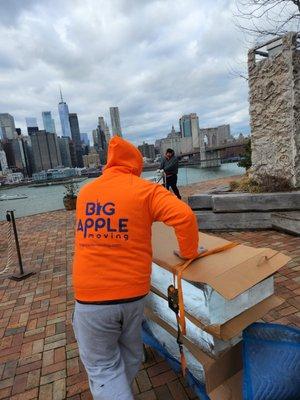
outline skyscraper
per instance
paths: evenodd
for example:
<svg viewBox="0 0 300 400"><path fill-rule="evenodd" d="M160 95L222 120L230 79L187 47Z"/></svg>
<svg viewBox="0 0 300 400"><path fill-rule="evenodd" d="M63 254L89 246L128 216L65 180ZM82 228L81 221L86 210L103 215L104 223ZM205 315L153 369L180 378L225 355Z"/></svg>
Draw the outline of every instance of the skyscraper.
<svg viewBox="0 0 300 400"><path fill-rule="evenodd" d="M8 167L7 158L5 152L2 147L1 143L0 142L0 168L3 174L7 172L8 171Z"/></svg>
<svg viewBox="0 0 300 400"><path fill-rule="evenodd" d="M199 147L199 121L198 117L196 113L192 113L188 115L183 115L179 120L180 130L182 137L192 137L192 142L193 148L195 148Z"/></svg>
<svg viewBox="0 0 300 400"><path fill-rule="evenodd" d="M38 127L37 119L34 117L28 117L24 119L26 120L26 122L28 135L31 135L33 133L38 132L39 128Z"/></svg>
<svg viewBox="0 0 300 400"><path fill-rule="evenodd" d="M34 171L34 161L31 144L31 137L29 136L23 136L22 139L22 144L24 155L25 160L26 164L26 171L28 176L32 176L32 174Z"/></svg>
<svg viewBox="0 0 300 400"><path fill-rule="evenodd" d="M183 115L179 120L180 130L182 137L190 137L192 136L191 127L190 115Z"/></svg>
<svg viewBox="0 0 300 400"><path fill-rule="evenodd" d="M69 145L70 139L69 137L59 137L58 140L59 147L61 156L62 164L65 167L72 167L71 157L70 153L70 149Z"/></svg>
<svg viewBox="0 0 300 400"><path fill-rule="evenodd" d="M55 123L53 117L52 119L51 111L43 111L42 114L43 123L45 131L51 133L55 133Z"/></svg>
<svg viewBox="0 0 300 400"><path fill-rule="evenodd" d="M73 144L74 142L76 157L77 161L76 166L81 167L83 167L82 150L82 145L81 141L79 125L78 121L78 117L76 113L70 113L69 116L69 120L72 138Z"/></svg>
<svg viewBox="0 0 300 400"><path fill-rule="evenodd" d="M105 132L106 128L106 125L104 120L103 117L99 117L98 120L98 124L97 128L93 131L93 137L94 147L98 154L99 154L100 160L102 164L105 164L107 159L107 144Z"/></svg>
<svg viewBox="0 0 300 400"><path fill-rule="evenodd" d="M110 107L110 115L111 117L112 133L114 137L116 135L122 137L121 125L120 120L119 111L118 107Z"/></svg>
<svg viewBox="0 0 300 400"><path fill-rule="evenodd" d="M25 118L27 127L38 127L37 119L34 117L27 117Z"/></svg>
<svg viewBox="0 0 300 400"><path fill-rule="evenodd" d="M93 141L93 145L96 149L99 147L97 147L99 143L97 142L99 142L98 133L97 129L94 129L92 132Z"/></svg>
<svg viewBox="0 0 300 400"><path fill-rule="evenodd" d="M90 146L90 142L89 137L87 133L82 133L81 131L80 135L81 139L86 146Z"/></svg>
<svg viewBox="0 0 300 400"><path fill-rule="evenodd" d="M74 169L77 165L77 161L76 154L75 145L73 141L73 140L70 139L69 142L69 148L71 159L71 164Z"/></svg>
<svg viewBox="0 0 300 400"><path fill-rule="evenodd" d="M104 133L106 141L106 144L108 144L111 137L110 133L109 128L103 117L99 117L98 120L98 127L100 127L101 131Z"/></svg>
<svg viewBox="0 0 300 400"><path fill-rule="evenodd" d="M57 141L57 136L55 135L57 134L45 132L47 133L47 140L50 158L51 166L51 168L55 168L61 165L61 158L59 149Z"/></svg>
<svg viewBox="0 0 300 400"><path fill-rule="evenodd" d="M145 142L143 142L143 144L138 146L139 151L140 151L144 158L145 157L153 160L155 157L155 148L154 144L149 144Z"/></svg>
<svg viewBox="0 0 300 400"><path fill-rule="evenodd" d="M19 172L26 173L26 164L23 147L22 144L22 139L20 138L15 138L13 139L6 139L2 144L7 158L8 168L15 172Z"/></svg>
<svg viewBox="0 0 300 400"><path fill-rule="evenodd" d="M15 135L15 124L13 116L7 113L0 113L0 139L1 137L4 139L13 139Z"/></svg>
<svg viewBox="0 0 300 400"><path fill-rule="evenodd" d="M194 149L200 147L199 136L200 130L199 125L199 121L198 117L196 113L191 113L190 116L191 123L192 141L192 145Z"/></svg>
<svg viewBox="0 0 300 400"><path fill-rule="evenodd" d="M103 132L105 132L106 124L104 119L101 115L98 119L98 125Z"/></svg>
<svg viewBox="0 0 300 400"><path fill-rule="evenodd" d="M31 137L31 142L34 161L35 168L35 172L45 171L59 166L60 164L60 155L58 155L58 148L56 144L56 135L52 133L48 133L44 130L40 130L37 132L33 132L30 137Z"/></svg>
<svg viewBox="0 0 300 400"><path fill-rule="evenodd" d="M60 91L61 101L59 102L58 107L62 131L62 136L67 136L71 138L71 132L69 118L69 112L68 105L64 101L63 99L61 89Z"/></svg>
<svg viewBox="0 0 300 400"><path fill-rule="evenodd" d="M105 131L105 135L107 144L108 144L111 138L110 131L108 126L106 123Z"/></svg>
<svg viewBox="0 0 300 400"><path fill-rule="evenodd" d="M107 128L109 133L109 131L108 127L103 117L99 117L98 120L98 126L100 146L104 151L107 151L107 147L108 143L107 138Z"/></svg>

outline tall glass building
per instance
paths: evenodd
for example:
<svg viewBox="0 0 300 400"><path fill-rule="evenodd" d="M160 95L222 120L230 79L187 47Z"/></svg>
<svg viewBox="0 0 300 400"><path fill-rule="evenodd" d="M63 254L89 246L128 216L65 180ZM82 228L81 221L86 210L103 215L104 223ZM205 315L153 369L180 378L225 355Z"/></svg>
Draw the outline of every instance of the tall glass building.
<svg viewBox="0 0 300 400"><path fill-rule="evenodd" d="M180 129L182 137L190 137L192 136L191 121L190 115L183 115L180 119L179 121Z"/></svg>
<svg viewBox="0 0 300 400"><path fill-rule="evenodd" d="M62 136L69 137L71 138L72 137L71 132L69 118L69 112L68 105L64 101L62 95L62 94L60 91L61 96L61 100L58 105L58 108L60 119L62 131Z"/></svg>
<svg viewBox="0 0 300 400"><path fill-rule="evenodd" d="M199 146L199 121L198 117L196 113L190 113L192 114L182 116L179 121L181 136L184 137L191 137L192 139L192 144L193 148L198 148Z"/></svg>
<svg viewBox="0 0 300 400"><path fill-rule="evenodd" d="M55 133L55 123L53 117L52 119L51 111L44 111L43 113L42 111L42 116L44 128L46 132L51 133Z"/></svg>

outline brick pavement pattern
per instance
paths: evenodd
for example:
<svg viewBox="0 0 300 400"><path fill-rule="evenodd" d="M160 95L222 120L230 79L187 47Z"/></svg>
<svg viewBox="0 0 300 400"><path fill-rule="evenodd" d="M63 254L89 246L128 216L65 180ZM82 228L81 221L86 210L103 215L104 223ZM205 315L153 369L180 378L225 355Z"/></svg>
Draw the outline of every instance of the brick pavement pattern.
<svg viewBox="0 0 300 400"><path fill-rule="evenodd" d="M36 271L36 275L20 282L9 280L7 276L0 275L0 399L23 400L37 399L46 400L58 400L62 399L79 400L91 399L85 372L78 356L78 350L70 322L74 303L71 282L71 265L73 250L74 212L57 211L18 219L17 223L23 260L26 270ZM272 311L263 319L268 322L276 322L300 327L300 238L273 231L261 231L259 232L234 232L217 234L225 238L258 247L268 246L291 256L292 260L275 275L276 293L285 299L285 303ZM144 400L187 400L196 398L180 376L175 374L165 362L148 348L148 360L141 368L134 384L135 399ZM1 235L0 240L0 270L5 265L7 254L6 222L0 222Z"/></svg>

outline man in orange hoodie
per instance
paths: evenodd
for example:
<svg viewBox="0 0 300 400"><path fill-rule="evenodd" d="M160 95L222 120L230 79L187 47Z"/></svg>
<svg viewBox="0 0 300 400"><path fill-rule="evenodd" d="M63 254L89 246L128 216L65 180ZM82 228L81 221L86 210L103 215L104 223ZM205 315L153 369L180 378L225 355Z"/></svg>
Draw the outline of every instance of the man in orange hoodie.
<svg viewBox="0 0 300 400"><path fill-rule="evenodd" d="M73 282L76 300L73 321L73 325L79 348L80 356L88 375L91 392L95 400L133 400L131 384L140 367L142 355L141 327L145 297L150 289L151 262L152 258L151 241L151 226L154 221L161 221L175 229L181 256L188 259L198 255L198 231L196 219L191 209L162 186L139 178L142 171L142 157L138 149L120 137L115 136L109 143L108 160L103 175L82 188L77 199L75 249L73 268Z"/></svg>

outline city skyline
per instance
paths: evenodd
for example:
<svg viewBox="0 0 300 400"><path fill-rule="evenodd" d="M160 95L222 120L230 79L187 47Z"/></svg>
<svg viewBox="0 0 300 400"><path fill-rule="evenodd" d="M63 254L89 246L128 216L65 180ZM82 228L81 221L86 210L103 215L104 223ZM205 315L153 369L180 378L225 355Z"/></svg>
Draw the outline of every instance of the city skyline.
<svg viewBox="0 0 300 400"><path fill-rule="evenodd" d="M25 136L31 135L28 129L43 129L49 132L46 128L47 124L53 128L55 134L59 137L68 137L79 145L79 140L85 143L89 142L93 147L95 138L94 139L95 125L92 132L87 133L82 131L79 127L79 120L80 116L76 113L70 113L67 103L63 99L61 93L61 101L58 105L62 104L67 107L63 109L63 115L67 118L70 131L70 136L63 134L62 120L60 119L58 132L55 127L55 121L52 117L52 111L42 111L42 123L39 125L37 117L25 117L26 126L26 130L22 130L22 135ZM194 148L198 146L197 138L198 134L198 128L205 129L214 129L216 126L207 127L199 126L199 116L193 112L192 113L178 116L176 122L172 124L171 130L175 132L174 126L178 126L178 131L181 132L182 137L193 137ZM104 133L106 138L107 143L112 136L117 135L117 133L110 132L110 129L103 116L101 116L94 119L98 120L98 125ZM153 144L157 141L165 137L170 131L170 129L160 135L148 140L144 138L138 138L133 142L137 147L145 142ZM1 116L5 116L5 121L7 121L7 117L8 115L14 128L14 135L21 129L15 125L15 117L9 113L0 113L0 128L3 129L1 122ZM113 116L117 111L118 127L121 136L122 136L120 116L118 107L110 107L111 130L112 128L112 115L111 110L113 110ZM249 132L240 132L231 135L236 138L241 134L248 136ZM73 119L73 125L75 122L75 137L72 130L71 119ZM6 138L1 136L4 133L0 130L0 140ZM131 138L126 138L124 139L131 140Z"/></svg>
<svg viewBox="0 0 300 400"><path fill-rule="evenodd" d="M42 117L45 130L39 129L37 119L33 117L26 117L27 135L22 135L21 129L15 127L14 118L11 114L0 114L0 125L3 139L0 143L4 151L1 150L1 169L6 173L13 171L33 177L33 173L41 173L37 179L44 179L46 171L63 167L81 167L105 165L107 158L108 141L110 136L109 128L103 116L98 116L98 125L93 131L93 148L89 149L86 145L87 133L81 135L77 113L69 113L68 105L64 100L60 90L61 100L58 105L61 120L62 136L58 137L54 131L54 122L51 111L43 111ZM200 154L201 160L211 166L212 161L206 154L205 145L212 147L222 145L235 140L230 131L230 124L223 125L212 128L201 129L199 125L199 119L196 113L180 116L179 120L180 132L176 131L173 124L171 131L166 137L156 140L155 145L144 142L138 147L145 158L149 160L154 160L156 151L160 154L165 154L167 148L173 148L176 154L188 155ZM110 110L113 135L122 136L120 119L118 107L111 107ZM239 135L239 139L244 139L243 135Z"/></svg>
<svg viewBox="0 0 300 400"><path fill-rule="evenodd" d="M214 4L189 0L178 2L175 8L172 1L152 2L126 1L104 2L100 8L98 2L87 0L88 7L66 0L59 2L40 2L32 0L28 2L11 3L1 11L0 31L3 44L0 65L2 79L0 85L0 112L8 112L15 116L16 125L25 130L25 116L35 115L39 117L38 124L42 126L40 114L45 110L51 110L57 126L59 121L57 109L57 89L61 84L67 102L78 115L82 131L90 134L94 127L95 117L101 113L109 121L109 107L116 104L121 110L123 136L137 143L145 140L154 142L156 138L163 136L177 120L177 116L194 112L199 115L200 125L206 127L230 123L234 133L248 131L248 95L247 82L230 75L231 67L238 69L240 60L245 61L247 49L239 39L231 20L233 1L222 1ZM24 101L30 94L30 102ZM111 22L102 24L102 20Z"/></svg>

